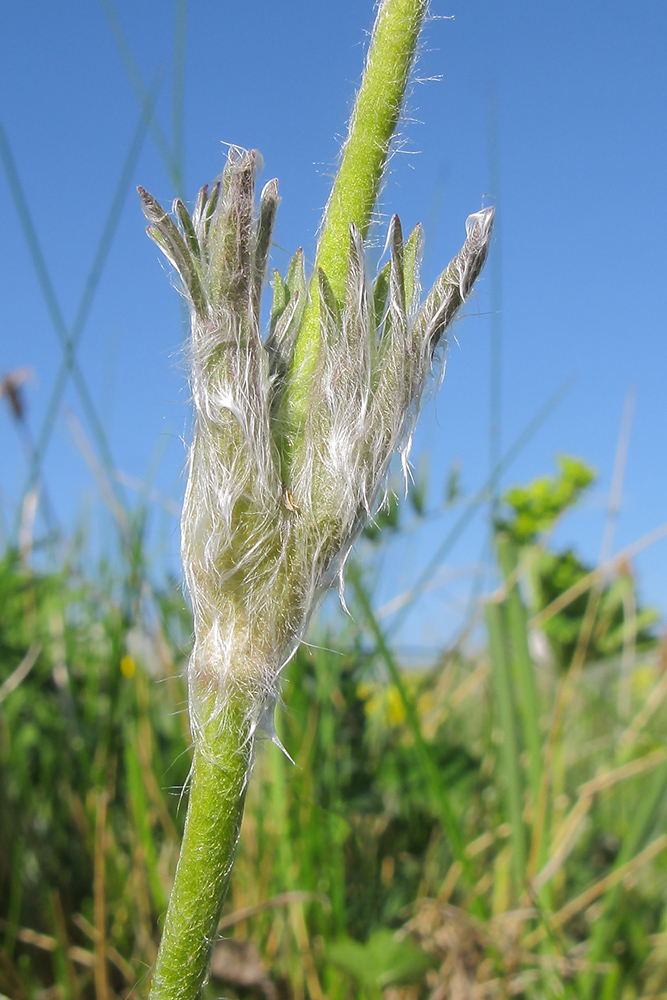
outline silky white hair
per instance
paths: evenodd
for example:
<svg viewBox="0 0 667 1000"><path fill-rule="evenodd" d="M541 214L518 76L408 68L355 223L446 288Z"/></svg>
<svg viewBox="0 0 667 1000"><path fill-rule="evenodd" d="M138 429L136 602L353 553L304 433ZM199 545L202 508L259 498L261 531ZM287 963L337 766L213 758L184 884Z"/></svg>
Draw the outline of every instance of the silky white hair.
<svg viewBox="0 0 667 1000"><path fill-rule="evenodd" d="M258 154L231 148L222 177L211 190L202 187L192 217L179 200L172 206L177 225L148 193L139 188L150 234L179 273L191 313L190 369L195 421L181 525L183 568L193 607L195 642L187 670L193 735L207 750L232 704L240 708L250 739L260 723L270 730L281 670L297 649L320 594L342 576L346 560L361 529L378 508L392 454L399 451L406 471L412 435L435 350L484 266L491 235L494 209L487 208L467 218L465 242L420 306L419 266L422 230L418 226L404 243L399 218L392 217L387 238L391 258L371 287L368 277L362 236L351 224L345 301L337 301L322 271L307 280L301 250L294 256L284 280L276 271L270 331L263 342L260 327L260 302L267 269L272 229L279 200L276 180L266 183L256 212L254 198ZM281 417L281 398L294 375L294 347L309 296L319 296L319 350L302 423L296 431Z"/></svg>

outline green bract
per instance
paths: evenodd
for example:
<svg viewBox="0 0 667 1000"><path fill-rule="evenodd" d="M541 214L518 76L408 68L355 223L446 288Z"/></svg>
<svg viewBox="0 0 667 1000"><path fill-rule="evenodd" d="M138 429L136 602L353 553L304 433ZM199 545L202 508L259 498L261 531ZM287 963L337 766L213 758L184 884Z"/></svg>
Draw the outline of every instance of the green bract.
<svg viewBox="0 0 667 1000"><path fill-rule="evenodd" d="M192 332L190 358L196 421L182 522L183 563L195 614L195 645L190 664L190 692L196 730L211 742L217 727L209 728L236 692L243 698L252 731L274 702L280 671L299 643L319 594L340 575L352 544L378 504L391 456L399 449L406 464L415 419L436 348L483 267L491 233L494 210L487 208L468 218L466 242L420 306L419 264L421 231L418 226L404 242L398 217L392 217L387 238L390 258L372 286L368 279L363 240L355 224L350 225L345 297L339 302L321 268L308 280L301 250L297 251L284 279L276 272L270 328L263 341L260 328L260 302L278 199L276 180L263 187L257 212L254 197L258 153L231 150L220 182L200 192L192 218L179 200L174 203L174 221L145 190L140 192L150 234L179 273L191 310ZM310 295L318 300L319 349L301 421L286 418L283 403L292 379L301 377L292 360Z"/></svg>

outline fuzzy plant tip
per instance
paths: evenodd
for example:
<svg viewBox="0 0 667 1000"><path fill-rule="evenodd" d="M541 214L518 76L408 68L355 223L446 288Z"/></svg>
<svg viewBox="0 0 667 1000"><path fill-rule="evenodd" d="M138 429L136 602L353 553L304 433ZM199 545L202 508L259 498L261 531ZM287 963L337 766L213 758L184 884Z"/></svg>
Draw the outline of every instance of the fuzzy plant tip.
<svg viewBox="0 0 667 1000"><path fill-rule="evenodd" d="M284 276L274 271L269 329L261 333L260 308L279 196L276 180L268 181L255 201L259 154L232 149L220 179L201 189L192 213L177 199L170 215L143 188L139 191L150 234L177 272L192 315L189 354L195 421L181 526L183 567L194 611L195 641L188 672L191 715L196 740L212 754L231 712L242 715L249 741L259 724L270 725L281 671L301 640L319 596L341 577L353 543L382 500L390 459L399 451L406 469L417 414L436 351L484 265L492 232L493 208L487 208L468 217L465 243L422 301L419 277L422 234L419 226L405 238L398 217L391 218L388 234L388 261L373 281L369 277L364 241L356 225L350 224L345 256L345 293L335 294L325 269L306 274L302 250L296 252ZM315 363L302 406L296 414L283 405L292 383L302 375L296 362L305 313L314 300L318 305L318 339Z"/></svg>

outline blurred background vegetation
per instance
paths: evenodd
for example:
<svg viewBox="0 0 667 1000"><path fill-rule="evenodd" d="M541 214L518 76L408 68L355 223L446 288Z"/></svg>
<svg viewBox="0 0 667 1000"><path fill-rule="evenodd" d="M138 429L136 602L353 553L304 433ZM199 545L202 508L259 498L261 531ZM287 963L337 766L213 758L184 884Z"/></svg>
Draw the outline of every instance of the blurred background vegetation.
<svg viewBox="0 0 667 1000"><path fill-rule="evenodd" d="M667 816L667 650L654 615L638 603L629 552L597 570L549 544L550 531L592 481L592 471L578 459L561 457L557 473L508 491L496 507L493 535L498 589L476 604L461 640L441 650L431 663L406 670L373 609L373 580L389 535L403 531L404 518L429 517L420 483L409 506L392 498L363 540L347 574L350 617L332 611L323 617L285 673L285 705L277 713L278 734L294 763L267 739L259 746L237 861L206 996L284 998L457 998L505 997L640 998L667 996ZM0 935L0 992L13 999L144 996L178 851L190 750L183 679L191 625L176 581L151 586L142 541L148 510L141 504L124 524L123 558L88 572L85 536L61 546L61 565L48 571L35 568L35 552L7 549L0 565Z"/></svg>

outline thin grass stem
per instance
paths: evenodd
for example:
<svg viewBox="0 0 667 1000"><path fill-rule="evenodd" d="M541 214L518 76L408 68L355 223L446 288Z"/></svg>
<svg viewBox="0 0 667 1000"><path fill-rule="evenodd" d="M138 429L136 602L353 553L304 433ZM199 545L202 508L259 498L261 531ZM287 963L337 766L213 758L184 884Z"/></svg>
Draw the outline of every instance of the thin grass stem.
<svg viewBox="0 0 667 1000"><path fill-rule="evenodd" d="M113 0L99 0L109 28L134 93L140 106L144 107L150 91L145 85ZM157 117L151 119L151 133L157 150L177 197L184 198L183 184L177 160Z"/></svg>
<svg viewBox="0 0 667 1000"><path fill-rule="evenodd" d="M486 604L486 616L490 654L501 734L500 758L506 798L508 818L511 825L512 863L514 886L517 899L521 897L525 885L526 871L526 835L523 818L523 784L520 760L520 746L518 734L511 672L507 653L508 637L503 605L494 599Z"/></svg>

